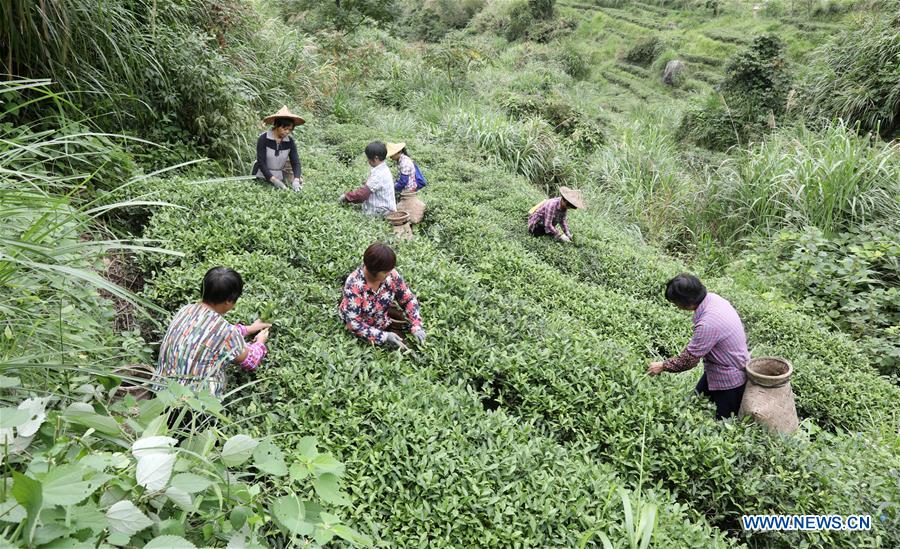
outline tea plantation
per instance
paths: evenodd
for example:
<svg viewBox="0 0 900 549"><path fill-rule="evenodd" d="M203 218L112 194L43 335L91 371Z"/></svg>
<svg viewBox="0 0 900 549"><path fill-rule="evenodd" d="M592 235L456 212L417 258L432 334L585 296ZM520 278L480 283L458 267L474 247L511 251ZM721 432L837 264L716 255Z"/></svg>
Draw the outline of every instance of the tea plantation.
<svg viewBox="0 0 900 549"><path fill-rule="evenodd" d="M426 345L406 354L362 346L346 333L335 313L343 277L359 263L361 252L371 241L393 239L387 224L338 207L333 198L365 174L361 158L345 166L339 152L388 131L373 115L373 129L319 124L304 131L307 187L299 194L278 194L253 182L192 183L178 180L158 183L159 197L187 208L162 210L153 216L145 234L185 253L183 260L150 259L146 269L154 276L146 295L170 311L193 298L197 282L211 265L231 265L245 275L247 287L233 318L250 318L265 301L276 304L275 334L261 383L249 389L238 409L259 434L297 429L315 435L347 465L351 522L377 539L396 545L572 546L593 530L623 536L623 509L615 488L626 485L634 497L659 504L659 523L653 538L661 547L741 543L740 514L807 512L811 509L874 514L878 521L871 533L757 534L751 540L764 544L893 544L896 540L898 388L879 376L849 340L826 330L787 305L750 293L726 279L709 279L710 287L732 299L743 315L754 354L789 356L797 369L794 386L803 423L801 432L790 438L772 437L748 421L714 422L709 406L689 396L696 375L646 378L646 362L676 353L689 337L690 319L662 301L660 291L668 277L687 268L623 234L614 224L589 210L576 212L571 223L578 242L569 248L531 238L524 230L524 213L542 194L500 165L479 159L471 150L420 130L410 146L434 183L423 193L430 209L412 242L395 242L401 270L420 298L429 339ZM603 200L601 193L587 193L592 204Z"/></svg>
<svg viewBox="0 0 900 549"><path fill-rule="evenodd" d="M629 547L855 547L900 548L900 147L900 20L897 0L810 0L801 2L725 0L430 0L426 1L82 0L64 3L11 0L0 21L0 177L0 547ZM691 338L691 315L664 300L665 282L682 271L694 273L740 312L752 355L790 359L800 428L791 435L774 435L747 417L715 421L713 404L692 393L703 367L677 375L647 376L647 364L677 355ZM146 381L135 364L154 365L167 324L183 305L196 301L204 272L220 264L239 271L246 286L228 322L272 318L267 355L256 373L231 368L224 400ZM427 341L402 351L367 345L349 334L336 312L344 281L376 240L396 249L398 270L419 299ZM337 198L363 181L370 170L362 151L371 140L403 142L428 179L425 216L409 241ZM263 117L284 104L307 119L294 129L305 184L300 192L281 191L248 176ZM588 208L568 212L572 244L528 235L527 211L564 185L581 189ZM742 515L870 515L871 530L748 531Z"/></svg>

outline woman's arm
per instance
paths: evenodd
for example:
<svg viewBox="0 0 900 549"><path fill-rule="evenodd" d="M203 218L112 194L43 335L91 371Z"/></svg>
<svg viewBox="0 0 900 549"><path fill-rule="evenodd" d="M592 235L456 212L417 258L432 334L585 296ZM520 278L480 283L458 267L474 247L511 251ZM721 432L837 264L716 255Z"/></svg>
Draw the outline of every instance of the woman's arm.
<svg viewBox="0 0 900 549"><path fill-rule="evenodd" d="M302 178L302 170L295 139L291 139L290 143L289 158L292 167L293 177L296 178Z"/></svg>
<svg viewBox="0 0 900 549"><path fill-rule="evenodd" d="M273 176L267 165L266 137L266 133L264 133L258 138L256 150L257 158L257 166L267 181L271 180Z"/></svg>

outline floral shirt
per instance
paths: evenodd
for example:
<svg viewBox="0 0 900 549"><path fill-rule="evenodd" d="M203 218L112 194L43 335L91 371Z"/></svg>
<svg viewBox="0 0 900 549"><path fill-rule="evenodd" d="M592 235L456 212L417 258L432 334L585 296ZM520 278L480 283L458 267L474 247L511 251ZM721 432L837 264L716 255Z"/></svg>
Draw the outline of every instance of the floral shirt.
<svg viewBox="0 0 900 549"><path fill-rule="evenodd" d="M418 189L415 174L415 167L411 158L405 154L401 154L398 163L398 176L395 182L395 191L401 192L405 191L414 192Z"/></svg>
<svg viewBox="0 0 900 549"><path fill-rule="evenodd" d="M376 292L370 288L365 278L363 267L359 267L347 278L343 291L343 297L339 307L339 313L347 328L357 337L379 345L385 342L386 331L390 324L389 308L396 301L412 325L411 330L415 331L422 327L418 301L401 276L396 270L392 270Z"/></svg>
<svg viewBox="0 0 900 549"><path fill-rule="evenodd" d="M567 210L560 209L561 197L549 199L541 203L529 218L528 225L529 231L533 232L537 226L541 226L547 234L555 237L560 234L555 225L559 225L565 235L569 236L571 235L566 218Z"/></svg>

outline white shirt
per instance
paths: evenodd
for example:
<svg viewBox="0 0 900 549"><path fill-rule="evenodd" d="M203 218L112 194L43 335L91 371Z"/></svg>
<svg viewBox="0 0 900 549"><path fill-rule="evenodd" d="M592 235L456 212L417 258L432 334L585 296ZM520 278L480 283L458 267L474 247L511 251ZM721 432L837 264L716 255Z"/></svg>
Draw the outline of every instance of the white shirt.
<svg viewBox="0 0 900 549"><path fill-rule="evenodd" d="M365 184L372 194L362 205L363 212L368 215L384 215L390 212L396 211L396 203L393 182L391 172L386 163L383 162L377 166L372 168L369 176Z"/></svg>

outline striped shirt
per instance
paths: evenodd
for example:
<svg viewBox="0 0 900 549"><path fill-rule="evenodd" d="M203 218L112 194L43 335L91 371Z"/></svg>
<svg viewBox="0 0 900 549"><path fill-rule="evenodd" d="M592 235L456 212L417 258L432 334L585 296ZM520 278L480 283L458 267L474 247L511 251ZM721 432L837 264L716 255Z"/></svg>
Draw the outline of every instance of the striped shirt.
<svg viewBox="0 0 900 549"><path fill-rule="evenodd" d="M390 170L386 163L382 163L372 168L365 185L369 190L371 194L365 201L362 206L363 212L368 215L378 216L382 216L390 212L396 211L396 204L394 187Z"/></svg>
<svg viewBox="0 0 900 549"><path fill-rule="evenodd" d="M243 352L246 344L240 330L225 320L221 315L199 303L194 303L186 306L179 310L174 317L160 346L159 358L156 374L156 378L170 378L197 391L206 390L217 396L221 396L226 384L225 367Z"/></svg>
<svg viewBox="0 0 900 549"><path fill-rule="evenodd" d="M733 389L744 385L746 381L745 365L750 359L745 331L738 313L727 300L716 294L709 292L696 310L693 317L693 336L683 353L679 356L665 361L665 369L674 372L687 370L696 365L702 357L710 391Z"/></svg>
<svg viewBox="0 0 900 549"><path fill-rule="evenodd" d="M559 225L565 235L570 236L571 235L566 218L567 210L560 209L561 197L548 199L541 203L534 212L530 215L528 223L528 230L533 233L540 226L546 234L553 236L558 236L559 232L555 226Z"/></svg>

